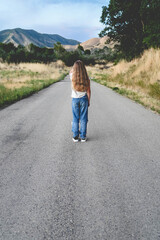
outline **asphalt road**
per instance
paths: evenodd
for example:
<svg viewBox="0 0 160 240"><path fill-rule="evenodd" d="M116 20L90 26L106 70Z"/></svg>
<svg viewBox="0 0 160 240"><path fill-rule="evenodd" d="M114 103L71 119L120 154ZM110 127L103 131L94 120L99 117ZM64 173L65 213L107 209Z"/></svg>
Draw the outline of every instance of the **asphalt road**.
<svg viewBox="0 0 160 240"><path fill-rule="evenodd" d="M7 240L41 240L45 239L50 240L151 240L160 240L160 116L138 104L116 93L109 89L94 82L91 83L92 97L89 109L88 138L87 143L73 143L71 129L72 114L71 109L71 93L69 77L63 81L59 82L43 90L0 111L0 194L0 239Z"/></svg>

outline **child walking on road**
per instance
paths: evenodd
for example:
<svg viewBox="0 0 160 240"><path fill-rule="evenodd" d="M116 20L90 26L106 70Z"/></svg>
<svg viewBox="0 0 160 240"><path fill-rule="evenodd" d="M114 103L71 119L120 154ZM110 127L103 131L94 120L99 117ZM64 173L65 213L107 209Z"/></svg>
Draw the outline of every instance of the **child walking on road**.
<svg viewBox="0 0 160 240"><path fill-rule="evenodd" d="M74 64L70 72L70 77L72 84L72 96L71 94L72 100L72 109L73 117L72 126L73 138L72 138L74 142L78 142L79 140L79 134L81 142L86 142L87 138L86 137L87 130L88 114L88 108L90 105L90 98L91 94L90 85L90 80L87 73L85 66L83 62L79 60L77 60ZM79 126L79 122L80 124L80 129Z"/></svg>

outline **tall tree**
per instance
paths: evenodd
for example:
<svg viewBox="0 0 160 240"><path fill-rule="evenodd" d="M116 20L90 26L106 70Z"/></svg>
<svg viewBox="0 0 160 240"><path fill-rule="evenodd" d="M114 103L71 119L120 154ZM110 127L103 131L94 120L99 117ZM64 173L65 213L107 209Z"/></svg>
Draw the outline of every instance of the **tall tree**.
<svg viewBox="0 0 160 240"><path fill-rule="evenodd" d="M158 48L156 47L160 47L160 0L143 0L141 6L140 14L141 14L143 20L144 26L144 33L143 44L144 44L146 48L153 47Z"/></svg>
<svg viewBox="0 0 160 240"><path fill-rule="evenodd" d="M54 49L53 47L56 57L58 58L56 59L61 59L66 52L66 50L62 45L60 42L58 42L54 44Z"/></svg>
<svg viewBox="0 0 160 240"><path fill-rule="evenodd" d="M160 22L159 20L160 0L111 0L107 8L105 5L102 9L101 22L107 26L104 29L99 35L101 37L105 35L109 36L111 40L115 41L118 43L117 47L122 54L124 58L130 59L134 57L139 55L145 48L152 46L160 46L159 38L157 34L160 34ZM152 43L154 39L154 44Z"/></svg>

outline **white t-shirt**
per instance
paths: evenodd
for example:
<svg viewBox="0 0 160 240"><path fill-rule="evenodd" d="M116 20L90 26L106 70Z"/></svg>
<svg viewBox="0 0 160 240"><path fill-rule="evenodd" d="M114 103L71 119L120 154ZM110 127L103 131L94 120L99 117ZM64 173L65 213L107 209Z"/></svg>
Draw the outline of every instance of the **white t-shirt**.
<svg viewBox="0 0 160 240"><path fill-rule="evenodd" d="M76 91L71 87L72 90L71 96L72 98L80 98L86 95L86 91L85 92ZM69 74L70 75L70 79L72 81L72 73ZM72 85L71 85L72 86Z"/></svg>

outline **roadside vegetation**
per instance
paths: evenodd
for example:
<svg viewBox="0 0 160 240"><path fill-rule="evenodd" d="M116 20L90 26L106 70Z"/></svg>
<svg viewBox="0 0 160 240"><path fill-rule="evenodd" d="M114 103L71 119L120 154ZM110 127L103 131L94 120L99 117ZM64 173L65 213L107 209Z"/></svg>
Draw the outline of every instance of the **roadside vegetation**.
<svg viewBox="0 0 160 240"><path fill-rule="evenodd" d="M118 50L119 59L122 58L129 60L129 61L136 57L138 57L142 54L144 50L152 47L156 48L160 47L160 16L159 12L160 8L160 0L137 0L139 1L131 0L127 1L121 0L110 0L108 6L102 6L102 14L100 20L105 26L103 30L99 34L101 37L106 35L109 37L109 41L117 42L116 46L117 52Z"/></svg>
<svg viewBox="0 0 160 240"><path fill-rule="evenodd" d="M54 83L63 79L64 79L65 75L67 75L68 71L67 67L65 67L64 63L60 61L55 62L57 63L46 64L38 63L26 63L14 64L0 63L0 107L5 106L28 96Z"/></svg>
<svg viewBox="0 0 160 240"><path fill-rule="evenodd" d="M37 63L42 63L46 64L50 63L55 62L58 60L60 60L64 62L66 66L72 66L75 61L75 60L79 59L83 61L86 65L93 64L95 63L95 56L90 55L90 51L88 50L85 51L82 46L79 45L76 50L68 52L61 44L61 43L58 42L54 44L53 48L41 47L36 46L33 44L29 44L29 45L25 47L20 45L17 47L14 46L13 43L3 44L5 43L0 43L0 60L9 64L12 63L16 63L16 64L24 62Z"/></svg>
<svg viewBox="0 0 160 240"><path fill-rule="evenodd" d="M100 37L108 35L107 44L112 42L114 47L109 48L106 46L102 49L97 49L93 50L85 49L80 45L73 51L68 51L58 42L51 48L41 48L31 44L26 47L22 46L15 47L12 43L6 44L0 43L0 106L20 99L49 85L58 80L63 78L75 61L79 59L83 61L87 67L90 76L97 82L111 88L117 92L130 98L159 113L160 113L160 70L159 66L160 58L160 16L159 12L160 8L160 0L154 0L150 1L146 0L140 0L135 2L135 0L126 1L122 0L110 0L108 6L103 6L100 20L105 26L99 35ZM62 63L57 67L58 62Z"/></svg>
<svg viewBox="0 0 160 240"><path fill-rule="evenodd" d="M150 1L146 0L141 0L137 1L133 0L128 1L120 0L110 0L108 6L103 6L100 21L105 25L104 29L100 32L99 36L102 37L107 35L109 37L108 42L114 41L114 51L107 56L109 57L104 59L113 62L110 65L106 64L96 65L92 68L88 67L90 74L95 81L111 88L120 94L124 95L145 106L159 113L160 113L160 69L159 65L160 59L160 15L158 14L160 9L160 0L154 0Z"/></svg>
<svg viewBox="0 0 160 240"><path fill-rule="evenodd" d="M160 114L160 69L159 65L160 59L160 50L151 48L151 49L147 50L143 53L141 57L133 59L132 61L128 62L124 60L120 61L118 64L114 65L113 63L107 64L105 63L100 65L98 64L93 67L87 67L89 74L93 80L101 84L111 88L115 91L147 107Z"/></svg>

